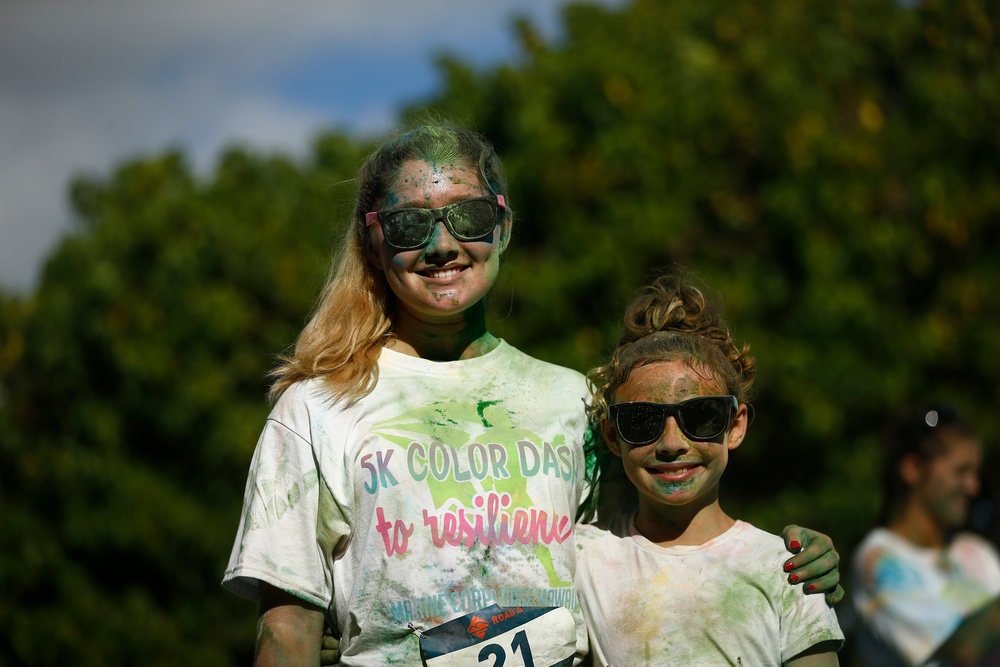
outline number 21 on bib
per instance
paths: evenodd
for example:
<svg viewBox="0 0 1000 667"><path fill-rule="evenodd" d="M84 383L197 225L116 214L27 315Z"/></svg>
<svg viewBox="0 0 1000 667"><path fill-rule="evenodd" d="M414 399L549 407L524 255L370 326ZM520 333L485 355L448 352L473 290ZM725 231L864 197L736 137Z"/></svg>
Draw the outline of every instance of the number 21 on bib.
<svg viewBox="0 0 1000 667"><path fill-rule="evenodd" d="M493 605L420 633L421 657L427 667L571 667L576 648L576 628L572 614L565 607L503 607Z"/></svg>

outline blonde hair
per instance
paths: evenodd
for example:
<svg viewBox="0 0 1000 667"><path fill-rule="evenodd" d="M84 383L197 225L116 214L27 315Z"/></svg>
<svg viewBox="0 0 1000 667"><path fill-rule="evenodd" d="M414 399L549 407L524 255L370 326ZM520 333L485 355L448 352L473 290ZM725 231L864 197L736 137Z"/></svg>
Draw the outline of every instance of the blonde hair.
<svg viewBox="0 0 1000 667"><path fill-rule="evenodd" d="M369 261L368 254L372 249L369 229L365 222L365 214L377 209L394 183L402 165L408 161L466 162L477 167L480 184L492 193L507 196L507 187L500 161L494 149L484 137L467 129L445 124L425 124L398 135L379 146L362 164L357 175L358 190L352 218L312 315L297 339L291 354L280 356L278 365L269 374L273 380L268 397L273 402L294 382L319 377L336 400L354 402L372 391L378 380L377 361L382 349L392 337L395 300L382 272ZM508 206L506 213L509 220L512 214Z"/></svg>

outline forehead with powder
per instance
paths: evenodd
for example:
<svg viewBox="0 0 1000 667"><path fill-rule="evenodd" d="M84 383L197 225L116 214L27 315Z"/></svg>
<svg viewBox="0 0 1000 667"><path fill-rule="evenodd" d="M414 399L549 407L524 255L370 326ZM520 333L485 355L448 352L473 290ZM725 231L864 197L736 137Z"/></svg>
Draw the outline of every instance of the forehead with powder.
<svg viewBox="0 0 1000 667"><path fill-rule="evenodd" d="M701 395L716 395L720 393L723 386L709 371L704 365L688 360L677 359L669 361L657 361L636 366L630 372L628 377L616 392L616 400L644 400L667 403Z"/></svg>
<svg viewBox="0 0 1000 667"><path fill-rule="evenodd" d="M477 170L468 161L458 160L436 161L428 159L412 159L404 162L394 171L392 182L393 187L399 187L405 184L419 184L423 182L434 184L446 180L459 185L467 185L480 186Z"/></svg>
<svg viewBox="0 0 1000 667"><path fill-rule="evenodd" d="M435 194L444 192L457 198L474 197L484 194L485 190L480 183L475 170L467 164L461 162L435 163L419 159L404 161L396 171L381 202L381 206L390 207L417 203L422 200L429 201Z"/></svg>

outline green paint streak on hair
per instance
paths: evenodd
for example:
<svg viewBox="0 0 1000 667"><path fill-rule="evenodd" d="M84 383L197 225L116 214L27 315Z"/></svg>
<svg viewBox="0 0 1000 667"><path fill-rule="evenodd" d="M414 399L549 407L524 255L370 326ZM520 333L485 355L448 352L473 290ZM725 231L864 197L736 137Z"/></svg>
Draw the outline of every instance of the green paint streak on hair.
<svg viewBox="0 0 1000 667"><path fill-rule="evenodd" d="M477 182L493 194L506 194L507 187L499 157L488 141L477 133L454 126L431 124L417 127L383 143L363 164L358 173L358 192L354 210L354 219L363 238L368 238L364 222L365 214L379 206L389 208L398 205L394 200L398 193L390 193L397 181L403 164L411 160L422 160L431 164L447 164L469 168Z"/></svg>
<svg viewBox="0 0 1000 667"><path fill-rule="evenodd" d="M436 126L430 126L423 128L422 132L430 140L426 145L423 156L426 161L436 166L436 162L453 163L461 158L460 146L458 138L455 133L446 127Z"/></svg>

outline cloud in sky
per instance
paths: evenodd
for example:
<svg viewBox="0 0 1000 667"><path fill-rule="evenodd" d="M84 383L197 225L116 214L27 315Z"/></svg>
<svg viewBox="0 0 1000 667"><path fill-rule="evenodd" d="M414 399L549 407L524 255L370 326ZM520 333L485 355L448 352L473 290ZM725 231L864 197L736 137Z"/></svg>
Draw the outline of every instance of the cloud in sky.
<svg viewBox="0 0 1000 667"><path fill-rule="evenodd" d="M72 226L66 195L71 177L81 173L105 174L124 159L180 146L195 165L205 169L224 146L236 142L267 150L300 154L319 130L333 128L365 133L391 128L400 105L430 94L438 82L432 56L446 50L481 66L515 54L510 22L513 15L527 16L547 35L558 31L559 0L251 0L5 0L0 6L0 257L0 287L22 293L34 286L41 261L59 237Z"/></svg>

